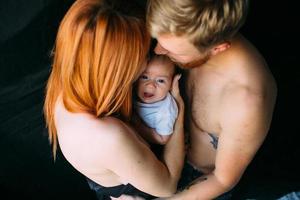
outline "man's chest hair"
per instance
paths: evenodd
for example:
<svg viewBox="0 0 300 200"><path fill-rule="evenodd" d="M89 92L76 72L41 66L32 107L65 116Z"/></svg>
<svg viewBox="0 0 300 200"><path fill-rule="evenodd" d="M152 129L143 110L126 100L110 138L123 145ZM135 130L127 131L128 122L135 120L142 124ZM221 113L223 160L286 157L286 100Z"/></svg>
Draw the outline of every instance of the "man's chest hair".
<svg viewBox="0 0 300 200"><path fill-rule="evenodd" d="M199 91L194 91L189 98L189 114L191 122L193 122L195 126L204 131L209 131L214 130L214 132L217 128L218 121L217 121L219 113L219 106L220 102L218 101L219 95L210 94L206 94Z"/></svg>

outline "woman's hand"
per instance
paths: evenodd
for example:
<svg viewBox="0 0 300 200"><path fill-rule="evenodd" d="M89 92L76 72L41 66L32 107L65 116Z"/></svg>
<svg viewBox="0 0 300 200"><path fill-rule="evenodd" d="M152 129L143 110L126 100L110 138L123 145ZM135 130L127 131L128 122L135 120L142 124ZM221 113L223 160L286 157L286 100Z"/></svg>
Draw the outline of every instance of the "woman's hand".
<svg viewBox="0 0 300 200"><path fill-rule="evenodd" d="M171 93L172 95L175 99L177 103L178 108L179 108L181 112L182 110L180 109L184 109L184 102L180 94L179 85L179 79L181 78L181 74L176 74L174 78L172 84Z"/></svg>
<svg viewBox="0 0 300 200"><path fill-rule="evenodd" d="M176 74L174 78L172 84L171 93L175 100L177 104L178 108L178 116L175 124L175 128L179 125L183 126L184 120L184 102L180 94L179 85L179 79L181 78L181 74Z"/></svg>

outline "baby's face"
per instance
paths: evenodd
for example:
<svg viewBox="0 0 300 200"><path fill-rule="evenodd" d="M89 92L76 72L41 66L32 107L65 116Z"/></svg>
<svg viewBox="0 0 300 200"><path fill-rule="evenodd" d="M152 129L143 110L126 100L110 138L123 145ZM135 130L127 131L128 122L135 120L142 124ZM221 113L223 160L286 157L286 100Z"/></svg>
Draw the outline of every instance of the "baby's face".
<svg viewBox="0 0 300 200"><path fill-rule="evenodd" d="M139 78L137 86L137 93L140 100L145 103L153 103L164 99L170 90L172 85L172 80L175 66L172 63L168 62L163 62L159 60L151 60L146 69L141 75Z"/></svg>

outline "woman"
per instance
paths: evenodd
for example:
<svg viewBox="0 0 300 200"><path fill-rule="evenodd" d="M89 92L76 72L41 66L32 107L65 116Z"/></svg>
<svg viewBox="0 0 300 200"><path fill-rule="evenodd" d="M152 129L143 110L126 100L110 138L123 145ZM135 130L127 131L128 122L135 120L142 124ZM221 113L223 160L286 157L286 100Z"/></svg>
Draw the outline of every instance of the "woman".
<svg viewBox="0 0 300 200"><path fill-rule="evenodd" d="M78 0L71 7L63 19L58 32L54 54L53 68L47 86L45 105L45 115L49 131L49 138L53 145L54 157L58 143L66 159L70 162L72 166L87 177L100 199L109 199L109 196L118 197L123 193L128 194L133 194L132 186L150 195L165 197L175 192L182 167L184 158L183 111L183 102L179 94L178 85L178 77L174 80L172 93L178 103L179 111L179 116L175 125L174 133L169 142L165 145L161 161L154 155L147 144L128 124L131 115L132 105L132 84L144 69L146 56L150 41L150 37L145 28L144 21L135 17L123 14L112 7L108 2L100 0Z"/></svg>

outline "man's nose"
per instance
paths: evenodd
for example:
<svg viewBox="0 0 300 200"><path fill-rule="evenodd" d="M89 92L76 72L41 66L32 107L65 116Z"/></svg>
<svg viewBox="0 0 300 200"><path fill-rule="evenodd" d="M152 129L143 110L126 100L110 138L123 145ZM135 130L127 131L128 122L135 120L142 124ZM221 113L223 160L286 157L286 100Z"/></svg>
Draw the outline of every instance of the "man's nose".
<svg viewBox="0 0 300 200"><path fill-rule="evenodd" d="M167 50L162 47L158 42L154 50L155 53L161 55L165 55L169 52Z"/></svg>

